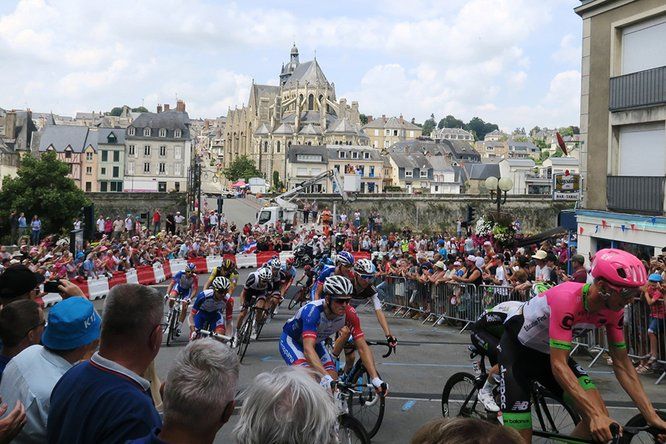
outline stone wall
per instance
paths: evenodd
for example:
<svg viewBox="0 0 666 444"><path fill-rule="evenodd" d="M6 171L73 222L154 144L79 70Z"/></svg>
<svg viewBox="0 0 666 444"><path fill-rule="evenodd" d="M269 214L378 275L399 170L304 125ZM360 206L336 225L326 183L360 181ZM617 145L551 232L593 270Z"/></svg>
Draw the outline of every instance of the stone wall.
<svg viewBox="0 0 666 444"><path fill-rule="evenodd" d="M176 210L186 215L186 193L98 193L86 193L86 195L93 203L95 207L95 218L100 214L114 218L117 214L124 218L129 213L133 215L139 215L148 213L152 214L155 209L159 209L163 216L165 216L170 213L175 214Z"/></svg>
<svg viewBox="0 0 666 444"><path fill-rule="evenodd" d="M443 197L421 196L407 196L403 195L376 197L367 196L359 197L354 202L342 202L340 198L330 195L317 198L319 211L327 207L332 210L335 201L337 212L346 212L350 217L357 208L361 210L363 225L367 224L367 215L375 209L382 215L384 228L393 229L409 226L416 230L431 231L449 230L454 232L457 219L466 220L468 206L475 208L477 217L496 210L496 205L488 197L470 196L449 196ZM556 226L558 213L562 210L574 208L575 202L554 201L546 197L516 196L509 196L505 204L501 206L502 213L508 213L520 222L524 233L537 233Z"/></svg>

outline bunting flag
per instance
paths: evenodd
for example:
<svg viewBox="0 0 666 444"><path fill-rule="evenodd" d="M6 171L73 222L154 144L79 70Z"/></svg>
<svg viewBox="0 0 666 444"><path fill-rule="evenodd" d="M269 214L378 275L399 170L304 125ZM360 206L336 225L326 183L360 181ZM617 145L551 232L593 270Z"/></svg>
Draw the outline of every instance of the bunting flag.
<svg viewBox="0 0 666 444"><path fill-rule="evenodd" d="M606 220L602 219L601 224L602 222L602 228L604 229L608 228L608 225Z"/></svg>
<svg viewBox="0 0 666 444"><path fill-rule="evenodd" d="M636 224L633 223L631 224L630 225L632 231L636 231Z"/></svg>
<svg viewBox="0 0 666 444"><path fill-rule="evenodd" d="M655 218L654 216L650 218L651 223L654 225L656 224L656 216Z"/></svg>
<svg viewBox="0 0 666 444"><path fill-rule="evenodd" d="M579 228L579 234L580 234L582 235L584 231L584 229L581 225Z"/></svg>
<svg viewBox="0 0 666 444"><path fill-rule="evenodd" d="M622 232L625 232L626 228L627 227L623 224L622 223L621 228Z"/></svg>
<svg viewBox="0 0 666 444"><path fill-rule="evenodd" d="M596 225L595 228L595 234L598 233L599 229L599 225Z"/></svg>

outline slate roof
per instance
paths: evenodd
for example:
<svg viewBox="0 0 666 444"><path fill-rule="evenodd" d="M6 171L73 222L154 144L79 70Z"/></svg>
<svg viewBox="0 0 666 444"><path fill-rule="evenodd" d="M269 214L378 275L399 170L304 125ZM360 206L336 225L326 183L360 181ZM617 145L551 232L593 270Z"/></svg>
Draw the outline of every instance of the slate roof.
<svg viewBox="0 0 666 444"><path fill-rule="evenodd" d="M318 83L322 85L330 85L316 59L311 61L305 62L298 65L285 83L284 88L288 88L295 87L297 82L303 86L306 82L313 85Z"/></svg>
<svg viewBox="0 0 666 444"><path fill-rule="evenodd" d="M308 163L316 163L327 164L328 160L328 151L325 146L313 145L293 145L288 149L287 155L289 162L294 163L305 163L305 162L297 160L297 155L301 154L312 155L318 155L322 156L322 162L308 161Z"/></svg>
<svg viewBox="0 0 666 444"><path fill-rule="evenodd" d="M112 133L116 136L116 140L115 144L121 145L125 143L125 130L120 128L99 128L97 131L97 144L105 144L109 143L108 140L109 135Z"/></svg>
<svg viewBox="0 0 666 444"><path fill-rule="evenodd" d="M142 139L143 135L142 129L148 127L154 130L149 138L157 138L159 129L167 129L167 138L173 137L173 132L176 128L181 130L181 139L190 139L190 121L188 113L171 110L160 113L142 113L136 118L128 128L132 127L136 128L135 135L127 137Z"/></svg>
<svg viewBox="0 0 666 444"><path fill-rule="evenodd" d="M466 177L470 180L484 180L491 176L500 177L500 173L499 164L495 163L465 163L463 167Z"/></svg>
<svg viewBox="0 0 666 444"><path fill-rule="evenodd" d="M303 128L299 133L299 134L306 135L320 135L322 134L321 130L319 126L315 126L310 123L303 127Z"/></svg>
<svg viewBox="0 0 666 444"><path fill-rule="evenodd" d="M97 139L96 134L90 132L90 128L83 126L66 125L58 126L53 126L49 125L40 130L39 147L39 151L45 152L51 145L58 152L63 152L69 145L74 153L81 153L88 145L92 145L95 150L97 149Z"/></svg>
<svg viewBox="0 0 666 444"><path fill-rule="evenodd" d="M274 134L293 134L293 126L287 123L284 123L278 127L273 133Z"/></svg>
<svg viewBox="0 0 666 444"><path fill-rule="evenodd" d="M367 161L384 161L380 150L368 146L350 145L341 145L329 144L325 146L329 151L329 157L335 159L343 160L360 161L366 160ZM345 159L340 159L338 153L342 151L348 153L351 151L358 151L360 154L358 159L354 159L349 156ZM365 152L369 153L370 157L369 159L365 159L363 153L367 153Z"/></svg>
<svg viewBox="0 0 666 444"><path fill-rule="evenodd" d="M403 119L402 124L399 118L392 117L390 118L379 118L375 119L363 126L363 129L397 129L416 130L420 130L421 128Z"/></svg>
<svg viewBox="0 0 666 444"><path fill-rule="evenodd" d="M432 167L427 157L421 153L415 152L410 154L391 153L390 155L393 160L398 167L401 168L411 169L418 168L420 169L425 166L426 169L431 169Z"/></svg>
<svg viewBox="0 0 666 444"><path fill-rule="evenodd" d="M327 133L334 134L352 134L356 135L359 131L348 119L344 118L342 119L338 119L327 131Z"/></svg>
<svg viewBox="0 0 666 444"><path fill-rule="evenodd" d="M257 129L254 134L257 135L265 135L269 134L269 131L265 123L262 123Z"/></svg>

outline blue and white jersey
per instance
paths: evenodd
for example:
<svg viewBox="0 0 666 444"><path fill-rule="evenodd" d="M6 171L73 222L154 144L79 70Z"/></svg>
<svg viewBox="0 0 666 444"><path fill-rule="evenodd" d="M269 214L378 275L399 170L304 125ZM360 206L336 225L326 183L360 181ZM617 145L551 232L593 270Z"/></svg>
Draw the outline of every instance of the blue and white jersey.
<svg viewBox="0 0 666 444"><path fill-rule="evenodd" d="M284 325L283 332L290 337L297 343L302 343L302 339L306 337L314 338L317 343L321 342L334 334L347 324L350 329L355 340L365 335L361 329L359 319L354 308L349 305L346 306L346 311L344 315L329 319L324 312L324 306L325 300L321 299L319 300L310 302L299 309L297 313Z"/></svg>
<svg viewBox="0 0 666 444"><path fill-rule="evenodd" d="M228 293L227 296L221 300L216 300L214 297L214 289L208 289L199 293L196 298L193 304L192 310L195 314L200 311L209 313L220 312L226 307L227 302L229 298Z"/></svg>
<svg viewBox="0 0 666 444"><path fill-rule="evenodd" d="M332 265L327 265L323 267L323 268L320 272L317 277L317 281L318 283L323 285L323 284L328 276L329 277L335 274L335 271L336 267Z"/></svg>
<svg viewBox="0 0 666 444"><path fill-rule="evenodd" d="M173 277L173 282L175 283L174 290L175 290L182 294L183 293L188 292L192 289L195 284L195 280L197 279L196 275L193 273L188 277L184 271L178 271Z"/></svg>

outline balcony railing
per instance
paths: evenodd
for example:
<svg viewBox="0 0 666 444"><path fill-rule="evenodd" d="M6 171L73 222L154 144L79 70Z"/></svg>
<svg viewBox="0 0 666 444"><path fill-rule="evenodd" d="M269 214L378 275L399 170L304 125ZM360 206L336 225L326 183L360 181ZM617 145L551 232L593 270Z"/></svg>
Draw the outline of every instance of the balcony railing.
<svg viewBox="0 0 666 444"><path fill-rule="evenodd" d="M664 214L664 204L666 176L649 177L643 176L607 176L607 208L615 211L658 215Z"/></svg>
<svg viewBox="0 0 666 444"><path fill-rule="evenodd" d="M652 106L666 103L666 66L610 78L610 85L609 111L618 111L624 109Z"/></svg>

